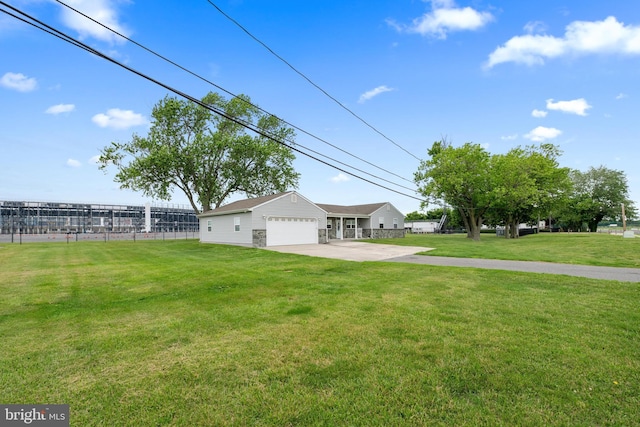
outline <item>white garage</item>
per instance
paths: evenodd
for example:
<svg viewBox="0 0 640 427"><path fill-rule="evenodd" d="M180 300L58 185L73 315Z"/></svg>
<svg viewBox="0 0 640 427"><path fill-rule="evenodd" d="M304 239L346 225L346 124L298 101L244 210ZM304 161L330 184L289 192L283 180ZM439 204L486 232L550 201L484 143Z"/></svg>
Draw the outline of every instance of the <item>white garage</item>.
<svg viewBox="0 0 640 427"><path fill-rule="evenodd" d="M219 243L251 246L256 247L326 243L327 225L326 212L315 204L293 190L292 192L278 194L236 201L199 215L200 225L200 240L204 243Z"/></svg>
<svg viewBox="0 0 640 427"><path fill-rule="evenodd" d="M294 245L301 244L318 244L318 218L277 217L268 217L266 227L266 246Z"/></svg>

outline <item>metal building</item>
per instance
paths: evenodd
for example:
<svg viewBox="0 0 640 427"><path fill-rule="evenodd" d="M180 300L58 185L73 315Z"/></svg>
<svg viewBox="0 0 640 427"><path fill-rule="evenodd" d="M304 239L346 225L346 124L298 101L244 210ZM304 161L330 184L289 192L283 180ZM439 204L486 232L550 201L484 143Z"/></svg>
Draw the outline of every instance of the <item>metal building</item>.
<svg viewBox="0 0 640 427"><path fill-rule="evenodd" d="M141 206L39 202L15 201L0 201L0 234L98 233L182 232L197 232L199 228L199 222L194 211L183 205L151 205Z"/></svg>

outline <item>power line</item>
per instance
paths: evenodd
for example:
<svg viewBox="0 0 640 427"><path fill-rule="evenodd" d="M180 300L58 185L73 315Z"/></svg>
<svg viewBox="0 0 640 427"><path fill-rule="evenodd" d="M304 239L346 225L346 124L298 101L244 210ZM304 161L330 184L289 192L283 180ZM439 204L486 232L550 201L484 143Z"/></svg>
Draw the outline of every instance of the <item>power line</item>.
<svg viewBox="0 0 640 427"><path fill-rule="evenodd" d="M111 32L143 49L155 56L171 64L193 76L205 82L235 98L238 98L238 96L204 77L184 67L172 60L143 45L100 22L67 4L59 0L54 1L67 8L101 26ZM369 165L377 169L401 179L407 182L413 183L414 182L400 175L374 164L311 133L285 120L279 118L282 122L295 129L337 150ZM354 167L314 151L310 150L317 154L330 159L360 172L397 186L403 188L414 191L414 189L393 182ZM244 102L268 115L274 115L252 103L240 98Z"/></svg>
<svg viewBox="0 0 640 427"><path fill-rule="evenodd" d="M58 30L1 0L0 5L4 6L27 18L25 19L3 9L0 9L4 13L84 50L104 59L157 85L177 95L250 130L279 144L321 163L368 183L392 192L421 201L422 199L382 185L343 169L309 154L280 140L258 128L252 123L247 122L231 115L220 109L204 103L200 100L168 85L118 61L87 45L80 41L74 39L62 31ZM295 144L307 150L308 148L298 144Z"/></svg>
<svg viewBox="0 0 640 427"><path fill-rule="evenodd" d="M262 41L255 36L237 21L226 13L211 0L206 1L214 7L214 8L226 18L238 27L250 37L265 48L269 52L317 89L364 124L388 141L415 159L419 161L422 160L380 131L342 103L313 81L306 75L278 54Z"/></svg>

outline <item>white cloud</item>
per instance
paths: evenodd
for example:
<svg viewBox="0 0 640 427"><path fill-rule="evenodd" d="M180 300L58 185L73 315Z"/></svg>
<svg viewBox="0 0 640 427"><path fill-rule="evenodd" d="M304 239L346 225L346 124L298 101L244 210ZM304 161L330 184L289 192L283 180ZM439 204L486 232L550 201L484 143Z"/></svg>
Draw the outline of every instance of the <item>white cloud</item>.
<svg viewBox="0 0 640 427"><path fill-rule="evenodd" d="M130 110L123 110L115 108L117 109L109 109L106 114L100 113L93 116L92 121L100 127L108 127L116 129L126 129L130 127L142 125L146 124L147 122L146 118L140 114L134 112Z"/></svg>
<svg viewBox="0 0 640 427"><path fill-rule="evenodd" d="M541 142L545 141L549 139L553 139L557 137L562 134L561 130L554 128L550 128L538 126L527 134L524 135L524 137L532 141L537 142Z"/></svg>
<svg viewBox="0 0 640 427"><path fill-rule="evenodd" d="M530 21L524 26L524 30L527 34L544 33L547 29L547 25L540 21Z"/></svg>
<svg viewBox="0 0 640 427"><path fill-rule="evenodd" d="M66 0L67 4L108 27L126 36L130 36L132 33L119 22L118 13L116 6L117 1L109 0ZM61 17L65 25L77 31L81 39L92 38L111 43L123 43L125 40L103 27L68 8L61 6Z"/></svg>
<svg viewBox="0 0 640 427"><path fill-rule="evenodd" d="M531 114L533 117L538 118L543 118L547 116L548 112L546 111L534 109Z"/></svg>
<svg viewBox="0 0 640 427"><path fill-rule="evenodd" d="M69 158L66 163L69 167L77 168L81 166L81 162L80 162L77 160L70 158Z"/></svg>
<svg viewBox="0 0 640 427"><path fill-rule="evenodd" d="M330 178L330 181L334 183L346 182L350 180L350 177L341 172L337 175L335 176Z"/></svg>
<svg viewBox="0 0 640 427"><path fill-rule="evenodd" d="M363 103L371 99L376 96L381 94L385 92L389 92L395 90L392 88L390 88L384 85L375 88L366 92L361 95L358 101L358 103Z"/></svg>
<svg viewBox="0 0 640 427"><path fill-rule="evenodd" d="M448 33L458 31L471 31L480 29L486 25L494 19L493 15L487 12L480 12L470 7L458 8L453 0L431 0L432 11L414 19L411 25L401 25L392 20L388 20L387 23L395 28L399 31L404 31L410 33L416 33L426 36L434 36L440 39L446 39Z"/></svg>
<svg viewBox="0 0 640 427"><path fill-rule="evenodd" d="M622 93L618 94L615 98L616 100L625 99L623 98L628 98L628 95L624 93Z"/></svg>
<svg viewBox="0 0 640 427"><path fill-rule="evenodd" d="M529 34L512 38L491 53L485 67L490 68L500 63L513 62L528 65L542 65L546 60L568 55L609 54L640 55L640 26L625 25L612 16L602 21L575 21L566 26L564 37L556 37L547 35Z"/></svg>
<svg viewBox="0 0 640 427"><path fill-rule="evenodd" d="M517 134L511 134L513 135L501 136L501 140L508 141L515 140L517 139L519 135Z"/></svg>
<svg viewBox="0 0 640 427"><path fill-rule="evenodd" d="M35 90L37 87L37 82L35 78L29 78L23 74L17 73L7 72L0 79L0 85L10 89L16 90L22 92L27 92Z"/></svg>
<svg viewBox="0 0 640 427"><path fill-rule="evenodd" d="M92 156L88 161L93 164L97 164L99 163L100 155L99 153L98 155Z"/></svg>
<svg viewBox="0 0 640 427"><path fill-rule="evenodd" d="M586 110L592 108L583 97L575 100L567 101L560 101L556 102L552 99L548 99L546 102L546 108L550 110L555 110L578 115L583 116L587 116Z"/></svg>
<svg viewBox="0 0 640 427"><path fill-rule="evenodd" d="M75 105L73 104L58 104L50 107L44 112L47 114L51 114L55 115L63 113L67 113L75 110Z"/></svg>

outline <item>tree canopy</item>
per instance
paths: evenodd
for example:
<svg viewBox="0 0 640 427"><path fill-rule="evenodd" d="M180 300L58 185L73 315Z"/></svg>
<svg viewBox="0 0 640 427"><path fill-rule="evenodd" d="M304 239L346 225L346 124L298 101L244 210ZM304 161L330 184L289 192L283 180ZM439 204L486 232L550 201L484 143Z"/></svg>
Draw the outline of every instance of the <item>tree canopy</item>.
<svg viewBox="0 0 640 427"><path fill-rule="evenodd" d="M423 221L428 219L432 219L427 215L428 214L423 212L413 211L414 212L407 213L405 216L405 221Z"/></svg>
<svg viewBox="0 0 640 427"><path fill-rule="evenodd" d="M430 158L421 162L417 171L414 176L415 181L418 186L418 192L426 198L427 202L441 200L456 209L459 213L469 238L479 240L483 217L490 205L490 191L491 187L490 170L490 154L478 144L466 143L462 146L456 148L444 141L436 141L428 152Z"/></svg>
<svg viewBox="0 0 640 427"><path fill-rule="evenodd" d="M517 238L519 234L519 224L529 222L534 218L545 214L551 209L561 202L562 198L570 191L569 168L560 168L557 161L560 151L553 144L543 144L539 146L515 147L505 154L491 156L491 175L492 179L491 202L489 213L493 223L506 226L505 237Z"/></svg>
<svg viewBox="0 0 640 427"><path fill-rule="evenodd" d="M466 143L462 146L456 148L445 142L439 141L434 143L428 153L431 158L422 161L415 175L415 180L421 194L427 198L427 202L439 200L443 201L457 211L467 232L467 237L478 240L483 221L487 219L494 225L503 225L511 230L505 236L518 237L518 224L530 221L533 217L547 211L557 204L569 191L571 184L568 178L569 170L558 166L557 158L560 152L556 147L550 144L543 144L539 146L517 147L504 154L492 156L478 144Z"/></svg>
<svg viewBox="0 0 640 427"><path fill-rule="evenodd" d="M629 199L627 179L624 172L607 168L603 166L589 168L585 173L577 170L571 171L570 176L573 183L573 190L568 199L566 204L558 216L560 221L566 228L580 231L585 223L591 232L597 231L597 224L604 219L615 221L621 219L622 212L621 205L625 204L626 216L632 218L637 214L634 203Z"/></svg>
<svg viewBox="0 0 640 427"><path fill-rule="evenodd" d="M252 124L260 130L262 134L249 134L245 127L195 103L168 96L157 103L152 110L152 121L148 136L134 134L129 142L123 143L114 142L102 149L99 163L102 170L113 165L118 169L114 180L122 187L142 192L147 196L170 201L172 192L177 188L185 194L194 210L198 213L218 207L234 193L242 193L248 197L271 194L298 187L299 174L293 168L294 155L291 149L275 141L292 141L295 136L295 132L275 116L265 114L250 103L249 97L242 95L227 101L217 93L210 92L202 99L203 103L223 111L230 116Z"/></svg>

